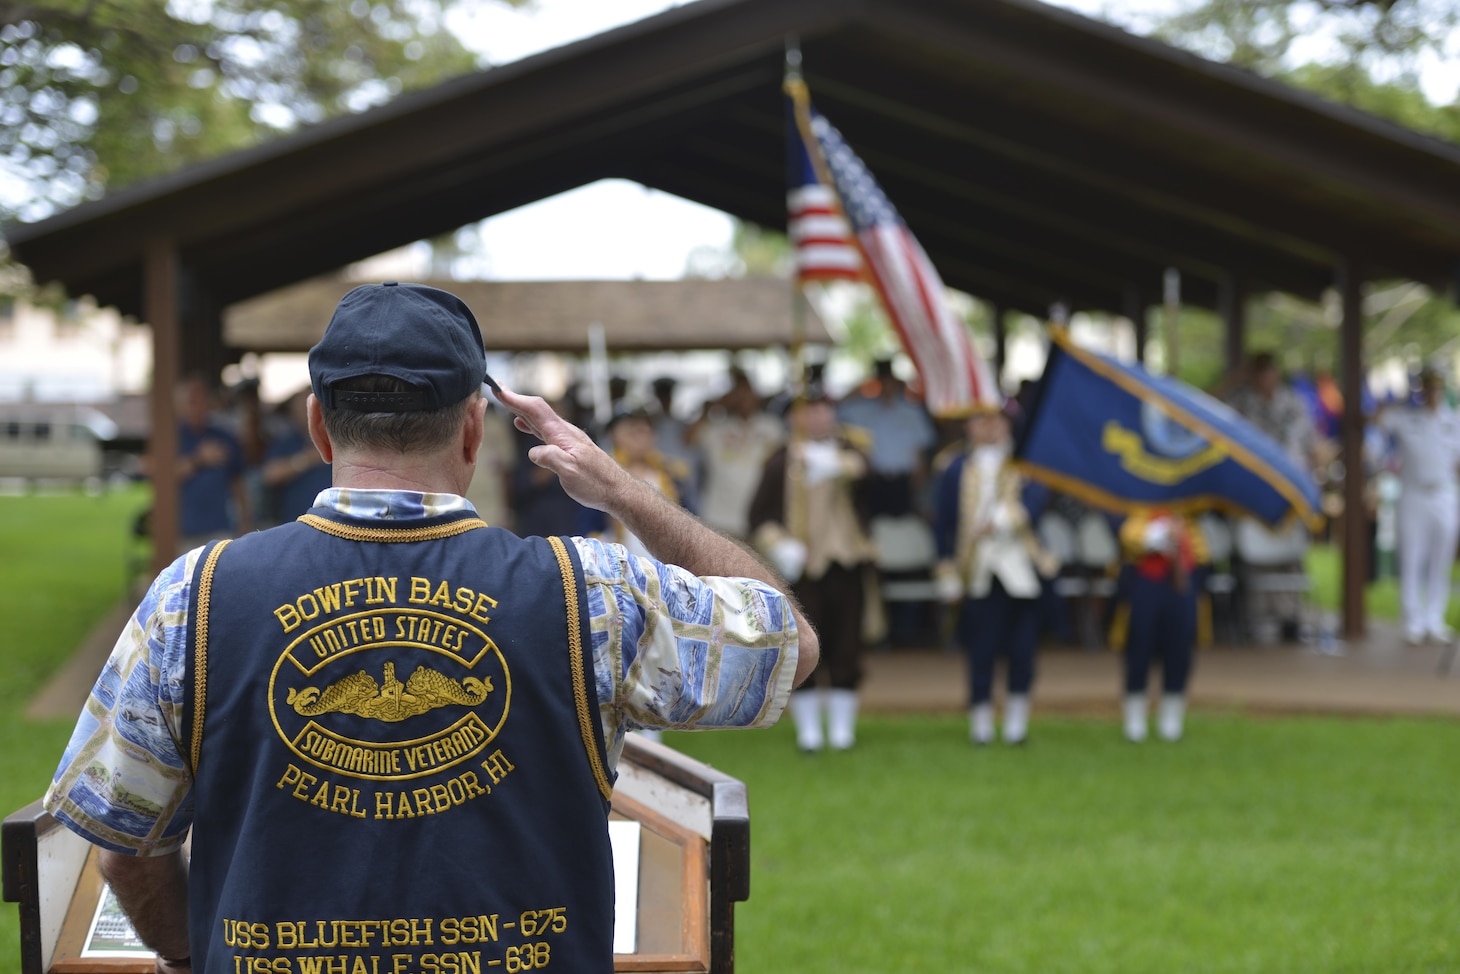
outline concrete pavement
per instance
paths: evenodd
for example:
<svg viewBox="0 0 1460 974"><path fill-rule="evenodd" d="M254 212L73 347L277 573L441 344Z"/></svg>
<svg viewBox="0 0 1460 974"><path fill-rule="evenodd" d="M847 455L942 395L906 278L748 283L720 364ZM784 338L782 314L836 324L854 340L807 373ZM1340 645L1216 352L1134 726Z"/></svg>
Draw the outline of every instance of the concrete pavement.
<svg viewBox="0 0 1460 974"><path fill-rule="evenodd" d="M1324 655L1302 645L1215 647L1199 651L1190 690L1193 708L1231 709L1270 713L1387 714L1460 716L1460 662L1446 675L1439 674L1445 650L1438 646L1406 647L1393 624L1371 623L1368 638L1337 647L1344 655ZM898 649L868 655L862 706L871 712L960 711L967 707L967 676L961 652ZM1042 649L1034 692L1035 712L1116 714L1122 692L1120 655L1104 649L1050 647ZM1158 674L1153 674L1153 693L1159 690Z"/></svg>
<svg viewBox="0 0 1460 974"><path fill-rule="evenodd" d="M1406 647L1395 625L1373 622L1367 639L1342 646L1342 656L1322 655L1305 646L1215 647L1199 652L1191 687L1192 706L1198 709L1232 709L1266 713L1387 714L1460 716L1460 662L1447 677L1438 673L1446 651L1436 646ZM937 649L898 649L867 654L862 706L869 712L958 712L966 708L966 679L963 655ZM1116 714L1120 697L1120 659L1108 650L1050 647L1042 649L1034 695L1035 712ZM134 606L124 601L102 618L68 661L30 703L26 715L36 719L75 718Z"/></svg>

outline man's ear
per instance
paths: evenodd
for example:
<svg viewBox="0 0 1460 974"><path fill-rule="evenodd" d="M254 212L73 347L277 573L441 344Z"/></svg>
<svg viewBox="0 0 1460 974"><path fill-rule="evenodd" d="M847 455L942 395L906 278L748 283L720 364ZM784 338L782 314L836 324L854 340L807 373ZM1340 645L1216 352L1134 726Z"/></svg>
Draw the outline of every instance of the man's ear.
<svg viewBox="0 0 1460 974"><path fill-rule="evenodd" d="M311 392L306 401L306 406L309 436L324 462L328 464L333 462L333 450L323 418L322 409L315 395Z"/></svg>
<svg viewBox="0 0 1460 974"><path fill-rule="evenodd" d="M463 458L467 464L472 465L476 463L482 444L485 427L484 417L488 404L486 397L480 397L469 404L463 425L462 437Z"/></svg>

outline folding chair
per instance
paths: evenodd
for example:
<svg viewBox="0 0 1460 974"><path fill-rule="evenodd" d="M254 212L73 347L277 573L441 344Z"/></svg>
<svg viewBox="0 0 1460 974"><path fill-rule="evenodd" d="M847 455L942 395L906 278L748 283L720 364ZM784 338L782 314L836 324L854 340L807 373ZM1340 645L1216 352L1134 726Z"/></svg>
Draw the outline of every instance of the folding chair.
<svg viewBox="0 0 1460 974"><path fill-rule="evenodd" d="M869 532L878 552L877 565L881 598L887 611L888 643L921 643L927 638L937 639L942 627L939 623L942 609L932 572L937 560L936 543L930 525L916 514L872 518ZM928 606L938 606L938 612L928 612Z"/></svg>
<svg viewBox="0 0 1460 974"><path fill-rule="evenodd" d="M937 559L935 540L930 526L917 514L908 514L895 517L876 517L870 521L870 533L878 552L877 566L883 578L882 593L886 602L937 602L937 588L931 573Z"/></svg>
<svg viewBox="0 0 1460 974"><path fill-rule="evenodd" d="M1076 562L1086 581L1087 591L1079 624L1082 641L1087 647L1096 647L1104 644L1103 624L1105 604L1117 593L1117 579L1120 556L1119 541L1106 515L1090 510L1082 516L1076 526Z"/></svg>
<svg viewBox="0 0 1460 974"><path fill-rule="evenodd" d="M1231 527L1225 518L1214 514L1200 516L1197 523L1206 543L1212 568L1206 578L1205 587L1212 601L1214 634L1222 643L1240 642L1242 629L1237 596L1238 581L1232 570L1233 542Z"/></svg>
<svg viewBox="0 0 1460 974"><path fill-rule="evenodd" d="M1257 627L1251 599L1267 595L1291 595L1295 601L1293 621L1301 627L1307 624L1308 596L1312 586L1302 561L1310 543L1306 529L1298 522L1283 531L1273 532L1255 519L1243 518L1236 522L1233 538L1235 555L1240 564L1239 589L1243 605L1241 613L1244 620L1249 620L1249 630Z"/></svg>
<svg viewBox="0 0 1460 974"><path fill-rule="evenodd" d="M1053 633L1065 644L1081 643L1082 635L1078 629L1090 583L1077 564L1077 541L1074 525L1068 518L1054 510L1047 510L1035 522L1035 532L1042 548L1057 560L1060 568L1054 577L1044 581L1041 629Z"/></svg>

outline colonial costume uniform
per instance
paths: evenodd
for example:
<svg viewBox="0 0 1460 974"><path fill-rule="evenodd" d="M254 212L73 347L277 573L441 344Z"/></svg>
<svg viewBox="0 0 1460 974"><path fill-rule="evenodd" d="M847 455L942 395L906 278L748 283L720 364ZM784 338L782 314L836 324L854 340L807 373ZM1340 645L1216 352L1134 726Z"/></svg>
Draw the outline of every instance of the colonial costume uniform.
<svg viewBox="0 0 1460 974"><path fill-rule="evenodd" d="M801 690L793 691L789 703L801 750L817 751L826 743L838 750L854 745L863 644L866 571L876 556L868 534L860 489L868 469L865 453L844 435L816 441L796 441L770 456L749 512L753 541L791 583L808 620L815 626L821 641L821 660ZM827 717L827 733L822 732L822 709Z"/></svg>
<svg viewBox="0 0 1460 974"><path fill-rule="evenodd" d="M1058 570L1051 556L1040 548L1032 530L1028 511L1021 498L1023 480L1009 464L1007 450L1000 446L979 446L954 458L940 477L937 499L935 532L940 560L935 573L945 602L962 604L957 634L969 658L971 739L983 745L994 737L993 674L995 659L1003 651L1009 658L1008 695L1005 704L1004 739L1011 744L1026 740L1039 624L1037 608L1042 589L1040 576Z"/></svg>
<svg viewBox="0 0 1460 974"><path fill-rule="evenodd" d="M1210 559L1204 537L1193 519L1164 511L1154 510L1130 515L1120 527L1120 540L1126 561L1121 579L1125 600L1118 608L1111 639L1113 646L1125 648L1124 723L1126 738L1138 742L1146 739L1148 714L1147 686L1152 659L1160 658L1162 663L1162 693L1156 730L1163 739L1174 741L1182 737L1187 691L1196 643L1210 632L1209 607L1201 593L1200 572Z"/></svg>

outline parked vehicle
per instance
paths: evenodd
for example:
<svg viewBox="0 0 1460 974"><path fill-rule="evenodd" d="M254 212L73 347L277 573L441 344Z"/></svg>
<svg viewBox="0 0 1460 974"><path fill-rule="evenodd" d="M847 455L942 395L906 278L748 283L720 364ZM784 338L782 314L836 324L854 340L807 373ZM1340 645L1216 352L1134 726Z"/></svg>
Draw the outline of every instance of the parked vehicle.
<svg viewBox="0 0 1460 974"><path fill-rule="evenodd" d="M114 438L117 432L115 423L98 410L82 406L27 402L0 404L0 477L30 481L70 481L99 483L103 473L103 443Z"/></svg>

